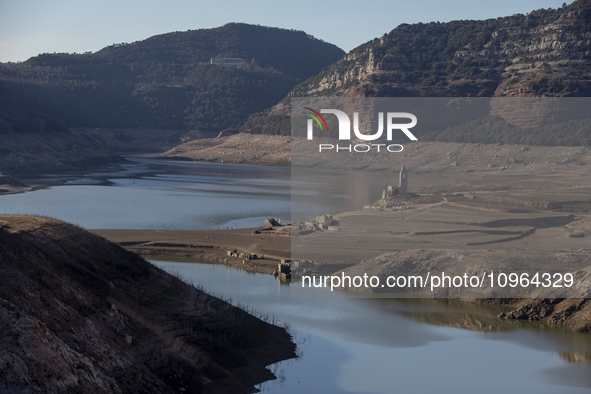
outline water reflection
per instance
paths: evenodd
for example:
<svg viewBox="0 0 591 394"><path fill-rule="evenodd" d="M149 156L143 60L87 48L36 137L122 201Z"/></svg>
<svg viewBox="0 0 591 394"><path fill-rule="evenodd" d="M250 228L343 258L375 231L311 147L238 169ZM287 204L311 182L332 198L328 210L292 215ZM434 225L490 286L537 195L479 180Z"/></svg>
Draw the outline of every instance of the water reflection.
<svg viewBox="0 0 591 394"><path fill-rule="evenodd" d="M570 363L587 363L591 362L591 352L558 352L558 355L564 360Z"/></svg>
<svg viewBox="0 0 591 394"><path fill-rule="evenodd" d="M291 188L289 168L271 168L247 166L216 165L152 159L130 159L131 163L123 165L123 170L119 172L100 172L89 174L52 174L39 179L29 179L30 182L43 184L65 182L63 186L54 186L17 195L0 196L0 211L4 213L39 214L53 217L77 224L87 228L138 229L215 229L223 227L256 227L262 224L265 217L279 217L289 222L291 214L290 196Z"/></svg>
<svg viewBox="0 0 591 394"><path fill-rule="evenodd" d="M419 299L416 300L400 300L397 302L407 302L409 310L398 308L392 311L385 305L378 302L373 304L377 307L386 312L396 313L402 316L406 316L415 320L426 323L440 326L458 328L482 332L502 332L514 330L521 326L520 321L500 319L496 316L502 311L509 309L505 307L470 306L458 305L460 303L447 300ZM431 306L434 308L427 308Z"/></svg>
<svg viewBox="0 0 591 394"><path fill-rule="evenodd" d="M509 386L514 391L545 393L576 393L589 392L591 367L586 358L591 352L591 336L533 322L500 320L496 316L507 307L476 305L447 300L417 300L348 298L337 294L323 298L292 298L290 288L269 275L251 274L217 265L157 262L161 266L181 272L195 281L283 321L289 321L296 333L295 338L301 357L276 364L270 367L278 372L282 378L259 385L262 392L285 393L319 392L324 393L389 393L393 392L416 393L435 392L496 393Z"/></svg>
<svg viewBox="0 0 591 394"><path fill-rule="evenodd" d="M208 289L281 320L290 322L295 331L301 358L272 365L284 379L260 385L263 391L279 393L332 393L355 392L371 393L482 392L496 393L509 388L514 391L545 393L568 393L589 392L591 375L587 355L591 353L590 336L536 323L498 320L496 316L503 308L433 300L351 299L334 294L323 298L291 298L291 288L268 275L254 274L217 265L161 262L161 266L177 271ZM278 216L287 221L291 214L289 169L154 161L140 159L117 174L108 172L68 178L76 185L55 187L19 195L0 196L2 213L36 213L55 217L91 228L140 228L185 229L214 228L222 226L258 226L263 216ZM367 192L383 180L334 172L328 176L320 174L311 180L295 178L293 182L307 182L304 195L316 195L315 188L328 188L332 176L349 177L350 183L343 189L336 188L330 195L340 197L307 205L298 214L311 217L321 212L338 212L378 198ZM426 178L420 181L429 184L433 180Z"/></svg>

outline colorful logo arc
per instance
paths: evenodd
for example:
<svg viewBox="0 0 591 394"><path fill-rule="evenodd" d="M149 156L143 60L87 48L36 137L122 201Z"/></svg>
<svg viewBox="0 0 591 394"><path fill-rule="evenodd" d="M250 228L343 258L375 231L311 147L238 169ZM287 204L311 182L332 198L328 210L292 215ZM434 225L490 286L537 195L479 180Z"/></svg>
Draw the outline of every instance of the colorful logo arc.
<svg viewBox="0 0 591 394"><path fill-rule="evenodd" d="M310 116L317 122L321 129L322 131L323 129L323 127L321 121L320 123L320 119L321 119L325 126L327 131L328 131L328 127L326 122L323 116L318 112L308 107L305 107L303 108L310 111L314 113L304 112L306 114Z"/></svg>

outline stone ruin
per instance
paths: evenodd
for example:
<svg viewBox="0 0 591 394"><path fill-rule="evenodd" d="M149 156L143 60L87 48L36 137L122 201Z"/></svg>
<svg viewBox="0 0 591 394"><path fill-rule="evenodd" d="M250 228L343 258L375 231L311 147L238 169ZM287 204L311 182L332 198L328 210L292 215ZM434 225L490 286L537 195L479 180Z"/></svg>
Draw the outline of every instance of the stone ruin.
<svg viewBox="0 0 591 394"><path fill-rule="evenodd" d="M403 165L400 171L399 176L399 182L398 186L393 186L389 185L386 190L383 190L382 196L382 200L390 199L395 196L400 195L406 195L408 192L408 182L407 171L405 165Z"/></svg>
<svg viewBox="0 0 591 394"><path fill-rule="evenodd" d="M278 276L283 279L291 279L291 263L286 261L285 259L282 259L280 263L278 263L278 269L274 271L273 276Z"/></svg>
<svg viewBox="0 0 591 394"><path fill-rule="evenodd" d="M303 260L292 260L291 265L292 270L292 274L299 275L299 276L304 275L310 275L313 273L313 269L317 266L321 265L321 261Z"/></svg>
<svg viewBox="0 0 591 394"><path fill-rule="evenodd" d="M325 230L334 231L339 231L339 223L334 219L332 215L328 214L319 214L315 219L298 222L291 225L295 230L299 231L299 234L302 235L315 231L321 231Z"/></svg>
<svg viewBox="0 0 591 394"><path fill-rule="evenodd" d="M244 260L247 260L260 259L264 258L264 255L260 255L252 253L240 252L234 249L235 250L227 250L227 256L232 257L240 258Z"/></svg>
<svg viewBox="0 0 591 394"><path fill-rule="evenodd" d="M321 214L316 217L316 221L320 227L325 228L326 228L333 223L333 216L328 214Z"/></svg>

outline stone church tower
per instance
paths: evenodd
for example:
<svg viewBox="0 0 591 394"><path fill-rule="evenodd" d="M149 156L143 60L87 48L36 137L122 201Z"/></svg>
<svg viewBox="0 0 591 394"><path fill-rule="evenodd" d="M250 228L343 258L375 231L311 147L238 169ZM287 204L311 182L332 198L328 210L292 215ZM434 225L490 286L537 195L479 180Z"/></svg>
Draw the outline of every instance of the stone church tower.
<svg viewBox="0 0 591 394"><path fill-rule="evenodd" d="M406 195L408 186L407 171L405 165L403 164L399 174L399 191L400 195Z"/></svg>
<svg viewBox="0 0 591 394"><path fill-rule="evenodd" d="M390 199L394 196L402 195L406 195L408 191L408 176L407 171L405 165L403 165L400 171L399 176L399 186L388 186L386 190L383 190L382 196L382 200Z"/></svg>

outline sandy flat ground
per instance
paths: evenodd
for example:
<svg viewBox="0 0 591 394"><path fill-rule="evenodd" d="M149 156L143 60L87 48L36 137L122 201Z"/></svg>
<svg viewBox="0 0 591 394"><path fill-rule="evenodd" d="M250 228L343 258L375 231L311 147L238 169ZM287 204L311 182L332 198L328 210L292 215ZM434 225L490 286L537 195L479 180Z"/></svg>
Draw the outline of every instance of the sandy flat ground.
<svg viewBox="0 0 591 394"><path fill-rule="evenodd" d="M182 258L192 261L215 261L234 266L240 266L247 270L267 273L271 273L275 270L280 259L290 258L290 237L282 235L255 234L261 228L244 228L243 229L211 230L90 230L95 234L117 243L126 248L147 257L162 258ZM246 261L244 259L227 256L227 250L263 255L264 258Z"/></svg>
<svg viewBox="0 0 591 394"><path fill-rule="evenodd" d="M91 230L96 234L118 243L124 247L147 257L187 259L193 261L214 261L254 271L272 273L281 259L313 260L339 265L353 265L392 251L423 250L512 250L526 260L531 251L553 253L563 251L591 249L591 179L587 177L575 177L571 176L509 177L502 180L489 179L453 186L427 187L420 190L438 203L414 203L412 199L401 209L395 207L384 210L363 210L336 214L338 231L317 231L307 235L292 237L282 235L256 234L261 228L216 230L174 231L144 230ZM249 260L227 256L227 250L265 255L263 259ZM578 232L583 237L571 237Z"/></svg>
<svg viewBox="0 0 591 394"><path fill-rule="evenodd" d="M446 249L463 250L489 248L487 249L520 249L526 255L528 250L557 250L591 248L591 241L589 236L581 238L570 238L567 226L587 220L586 216L578 216L562 212L540 211L525 213L514 213L482 210L442 203L412 206L408 209L397 211L361 211L341 213L334 217L340 223L338 231L323 231L293 238L292 242L294 258L324 261L331 263L344 262L355 264L366 258L372 258L391 251L416 249L425 250Z"/></svg>
<svg viewBox="0 0 591 394"><path fill-rule="evenodd" d="M339 231L318 231L307 235L294 237L254 233L261 228L218 230L91 230L96 234L115 242L126 248L143 255L186 259L194 261L207 260L243 267L248 270L270 273L276 268L279 260L289 258L321 261L329 264L350 265L394 251L415 250L512 250L522 254L524 259L534 251L548 251L580 250L591 248L591 238L589 234L581 238L571 238L572 228L588 228L590 220L586 215L576 215L564 212L541 210L519 213L480 209L444 203L414 205L405 210L385 211L363 211L345 212L334 216L339 223ZM263 259L249 260L227 256L227 250L265 255Z"/></svg>
<svg viewBox="0 0 591 394"><path fill-rule="evenodd" d="M327 273L393 252L407 251L420 254L424 251L441 251L465 253L476 256L478 250L486 251L487 259L505 261L500 256L508 250L516 260L527 262L533 254L549 255L591 249L591 180L587 168L591 161L589 148L551 147L535 147L469 144L421 143L413 147L413 153L405 158L411 169L409 177L416 171L453 173L470 169L481 175L481 179L457 185L424 187L416 191L427 198L391 204L384 210L363 210L336 214L338 231L316 231L310 234L295 237L255 234L256 229L239 229L207 231L93 230L93 232L145 256L215 261L253 271L272 273L281 259L311 260L328 263L321 270ZM217 140L208 147L200 146L208 141L191 142L191 151L211 154L223 152L225 160L231 151L244 158L244 143L261 143L266 141L259 137L241 135ZM228 249L264 255L264 259L246 261L226 255ZM277 152L283 152L284 145L298 143L278 137L270 141L283 146ZM367 156L368 169L381 165L378 159ZM441 162L420 162L430 156L434 161L443 150L445 156ZM218 161L210 156L194 158ZM335 165L344 165L343 160L337 160ZM389 166L398 166L394 161Z"/></svg>

